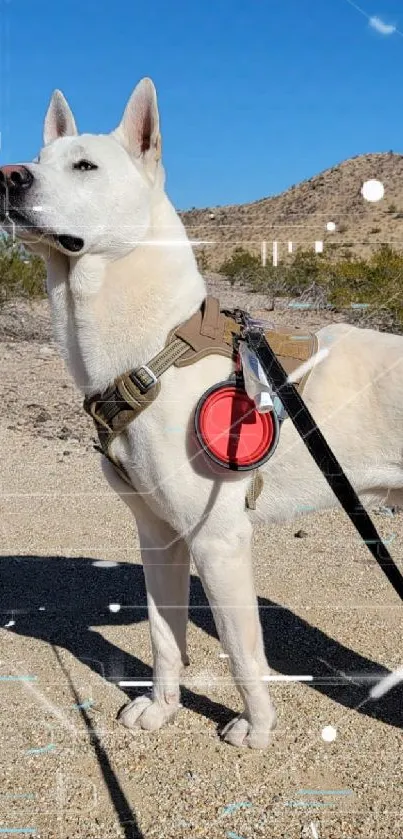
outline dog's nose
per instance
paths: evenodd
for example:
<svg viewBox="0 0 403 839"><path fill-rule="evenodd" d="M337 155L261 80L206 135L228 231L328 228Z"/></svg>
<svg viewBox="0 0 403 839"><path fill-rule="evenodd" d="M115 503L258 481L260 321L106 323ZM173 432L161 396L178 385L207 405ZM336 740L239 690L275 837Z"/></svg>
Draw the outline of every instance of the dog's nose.
<svg viewBox="0 0 403 839"><path fill-rule="evenodd" d="M33 176L29 170L23 165L7 165L0 168L0 192L4 193L7 189L11 193L15 194L30 187L34 181Z"/></svg>

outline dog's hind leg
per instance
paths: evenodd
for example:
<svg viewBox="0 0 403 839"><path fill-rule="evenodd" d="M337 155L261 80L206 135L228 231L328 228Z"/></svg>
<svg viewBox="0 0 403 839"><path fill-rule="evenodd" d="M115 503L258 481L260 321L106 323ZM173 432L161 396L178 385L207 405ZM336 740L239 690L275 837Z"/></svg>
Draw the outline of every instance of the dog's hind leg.
<svg viewBox="0 0 403 839"><path fill-rule="evenodd" d="M143 514L137 523L138 527L147 593L148 614L153 655L153 686L152 697L140 696L127 705L120 713L119 720L126 726L130 728L140 727L147 730L155 730L174 717L181 706L179 682L182 668L188 664L186 649L186 630L188 614L190 567L190 557L187 545L170 526L148 511L145 518Z"/></svg>
<svg viewBox="0 0 403 839"><path fill-rule="evenodd" d="M221 734L224 740L236 746L248 746L252 748L266 748L270 739L270 732L276 725L276 716L266 686L261 677L269 672L264 650L253 576L251 553L251 525L246 516L239 518L231 517L224 528L218 519L214 527L211 515L190 544L193 557L212 610L222 647L229 657L230 669L244 701L245 711L226 725Z"/></svg>

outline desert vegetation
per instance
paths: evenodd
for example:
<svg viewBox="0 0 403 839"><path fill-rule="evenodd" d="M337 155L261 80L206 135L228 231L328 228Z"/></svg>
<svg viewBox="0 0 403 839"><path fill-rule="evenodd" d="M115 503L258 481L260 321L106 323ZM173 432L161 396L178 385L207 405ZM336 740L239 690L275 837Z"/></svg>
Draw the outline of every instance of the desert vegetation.
<svg viewBox="0 0 403 839"><path fill-rule="evenodd" d="M337 258L329 248L328 253L317 254L312 250L299 250L290 258L275 267L270 263L263 267L260 258L242 247L235 248L230 258L221 263L219 274L233 285L239 285L251 292L264 293L268 298L268 308L274 308L276 298L289 298L296 305L339 310L349 309L351 321L359 318L365 310L365 324L403 333L403 254L388 245L382 245L368 258L356 256L345 246ZM21 245L13 243L9 237L3 236L0 240L0 305L10 300L21 298L37 298L45 296L45 264L40 257L30 255ZM208 259L203 251L197 255L200 271L208 274Z"/></svg>
<svg viewBox="0 0 403 839"><path fill-rule="evenodd" d="M260 258L240 247L235 250L230 258L222 262L219 272L233 284L238 283L252 291L267 293L274 307L276 297L290 297L300 302L320 308L348 309L358 314L365 310L366 322L380 328L403 332L403 254L386 245L382 245L367 259L360 257L345 249L338 260L332 255L318 254L311 250L299 250L290 261L281 262L275 267L271 264L263 266Z"/></svg>
<svg viewBox="0 0 403 839"><path fill-rule="evenodd" d="M23 246L17 243L13 243L10 237L3 235L0 239L0 305L14 298L31 298L45 296L45 285L46 271L44 262L40 257L29 254Z"/></svg>

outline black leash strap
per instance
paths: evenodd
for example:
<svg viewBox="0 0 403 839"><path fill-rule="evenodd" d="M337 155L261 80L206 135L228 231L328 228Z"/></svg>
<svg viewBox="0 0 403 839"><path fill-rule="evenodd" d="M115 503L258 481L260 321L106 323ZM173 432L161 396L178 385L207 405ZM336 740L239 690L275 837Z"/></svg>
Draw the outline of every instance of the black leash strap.
<svg viewBox="0 0 403 839"><path fill-rule="evenodd" d="M287 381L287 374L260 330L248 327L247 320L241 338L256 355L276 394L279 398L303 441L337 498L401 600L403 600L403 577L379 535L371 519L359 500L357 495L297 390L292 383Z"/></svg>

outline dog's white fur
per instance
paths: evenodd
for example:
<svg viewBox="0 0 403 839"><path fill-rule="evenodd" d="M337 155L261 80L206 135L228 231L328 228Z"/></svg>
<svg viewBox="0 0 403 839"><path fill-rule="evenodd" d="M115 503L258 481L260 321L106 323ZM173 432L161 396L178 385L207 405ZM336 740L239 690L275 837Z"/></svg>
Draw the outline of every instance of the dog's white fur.
<svg viewBox="0 0 403 839"><path fill-rule="evenodd" d="M252 474L229 474L212 465L196 448L191 431L193 409L205 390L229 374L233 364L223 357L211 356L183 369L172 367L163 375L160 396L114 443L114 450L139 492L133 494L107 461L102 464L106 478L132 511L138 527L146 583L154 667L154 695L132 701L120 716L126 726L159 729L180 707L179 684L182 666L187 663L186 638L190 555L194 560L213 612L220 639L244 702L244 712L226 726L221 736L235 746L266 747L276 718L263 677L268 672L252 572L251 551L252 526L256 522L283 522L301 513L302 506L325 510L336 505L335 497L289 420L285 422L276 452L263 469L265 484L255 511L245 511L245 495ZM84 249L74 257L49 238L17 226L17 234L48 259L47 285L56 341L75 381L85 394L103 389L124 371L147 362L163 347L169 331L194 313L207 293L184 228L164 190L164 174L159 156L159 124L155 89L151 81L143 78L132 95L119 128L108 136L78 135L74 118L61 92L54 93L45 121L44 145L37 163L27 164L36 179L26 198L26 214L41 229L83 238ZM403 414L402 364L403 337L337 324L319 330L319 346L329 348L329 355L313 369L303 394L307 404L364 503L401 503L403 498L402 440ZM71 163L82 158L96 162L98 171L73 172Z"/></svg>

